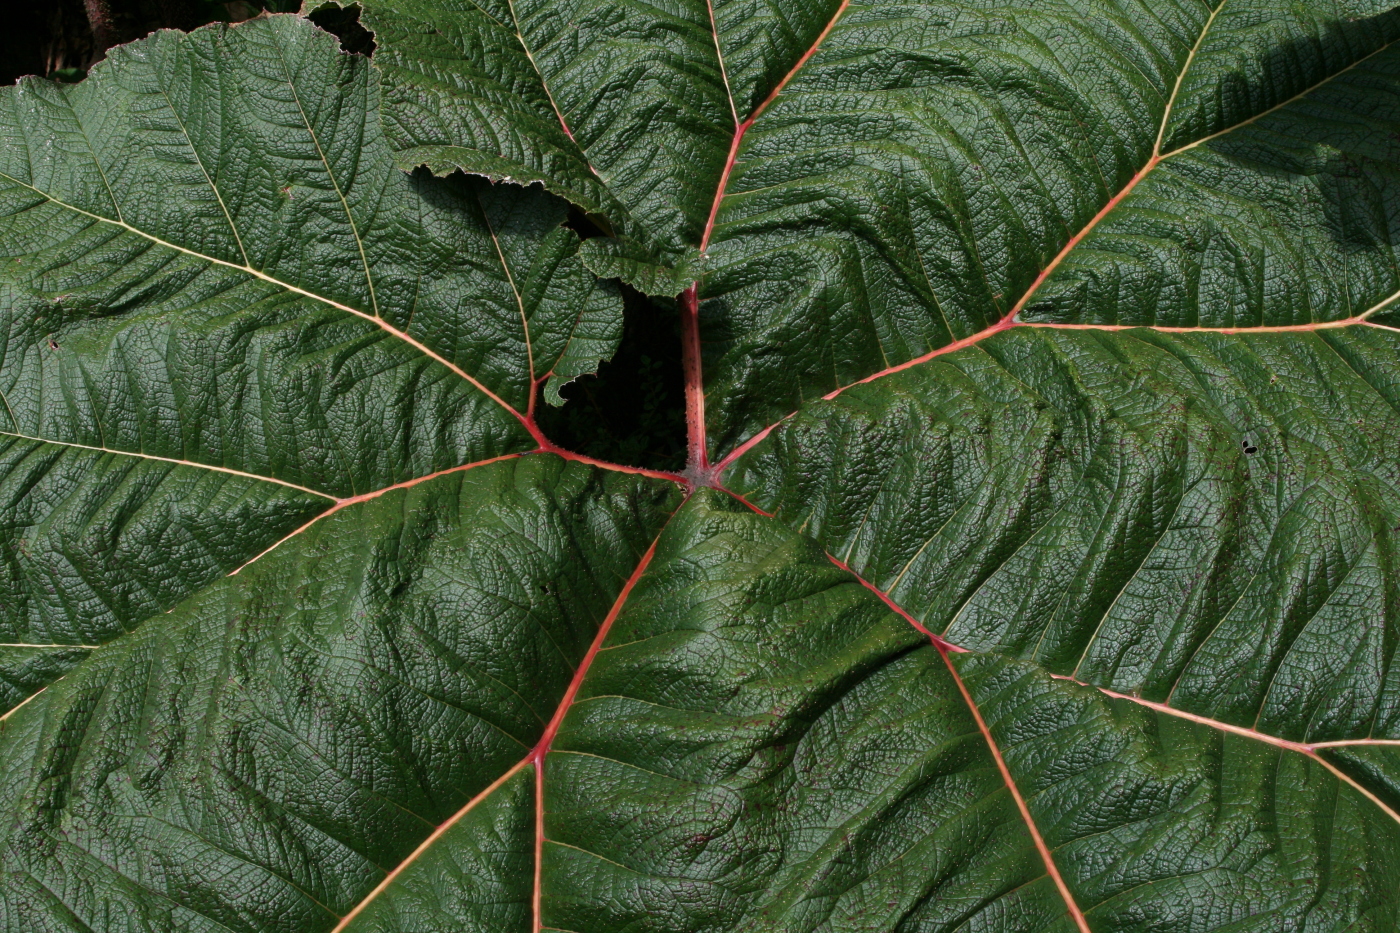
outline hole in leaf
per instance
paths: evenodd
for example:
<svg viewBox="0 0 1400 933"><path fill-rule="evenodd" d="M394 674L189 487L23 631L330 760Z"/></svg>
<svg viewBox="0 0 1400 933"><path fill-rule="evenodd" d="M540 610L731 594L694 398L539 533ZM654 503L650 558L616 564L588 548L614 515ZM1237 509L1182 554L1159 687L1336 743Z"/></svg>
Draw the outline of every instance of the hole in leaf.
<svg viewBox="0 0 1400 933"><path fill-rule="evenodd" d="M360 23L360 7L356 5L341 7L328 4L309 13L307 18L318 27L336 36L340 41L340 48L347 53L371 56L375 50L376 45L373 33Z"/></svg>

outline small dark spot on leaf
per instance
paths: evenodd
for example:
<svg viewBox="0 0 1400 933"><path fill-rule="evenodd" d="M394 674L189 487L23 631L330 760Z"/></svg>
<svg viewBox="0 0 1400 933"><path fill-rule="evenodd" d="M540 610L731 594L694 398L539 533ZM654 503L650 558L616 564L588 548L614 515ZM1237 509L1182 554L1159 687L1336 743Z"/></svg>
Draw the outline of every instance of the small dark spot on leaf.
<svg viewBox="0 0 1400 933"><path fill-rule="evenodd" d="M59 345L52 337L48 337L48 345L50 349L55 351L59 349Z"/></svg>
<svg viewBox="0 0 1400 933"><path fill-rule="evenodd" d="M1250 443L1249 439L1246 438L1241 441L1241 445L1244 453L1247 455L1251 455L1257 452L1258 448Z"/></svg>

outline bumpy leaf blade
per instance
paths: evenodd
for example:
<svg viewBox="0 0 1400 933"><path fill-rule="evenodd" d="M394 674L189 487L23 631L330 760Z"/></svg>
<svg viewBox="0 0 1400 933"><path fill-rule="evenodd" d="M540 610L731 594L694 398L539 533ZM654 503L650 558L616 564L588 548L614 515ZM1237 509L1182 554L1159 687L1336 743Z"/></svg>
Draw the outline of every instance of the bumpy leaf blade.
<svg viewBox="0 0 1400 933"><path fill-rule="evenodd" d="M582 268L561 204L540 192L398 172L378 126L378 75L361 59L340 54L330 36L283 16L231 29L162 34L114 53L90 81L71 87L27 79L0 99L0 180L6 329L0 364L6 488L0 677L13 686L0 701L8 709L83 655L246 562L338 500L540 443L526 416L539 382L557 405L557 387L610 356L621 333L620 300Z"/></svg>
<svg viewBox="0 0 1400 933"><path fill-rule="evenodd" d="M372 28L381 23L392 88L444 121L452 114L515 137L523 122L482 102L544 95L619 204L609 209L596 194L575 201L608 216L619 232L659 247L624 242L592 266L659 295L681 290L652 267L661 261L698 280L707 326L707 416L724 448L803 400L972 335L1025 308L1027 320L1217 327L1298 324L1356 317L1396 294L1393 83L1399 20L1382 1L1279 5L1270 1L1084 4L1072 0L1014 8L915 3L804 4L779 16L763 4L686 2L664 12L646 4L510 4L497 11L490 38L454 39L460 18L491 19L484 7L376 0L364 12ZM469 77L483 65L521 58L516 97ZM415 139L485 131L417 130L402 123L394 145L411 152ZM555 191L573 184L534 173Z"/></svg>
<svg viewBox="0 0 1400 933"><path fill-rule="evenodd" d="M1281 923L1329 925L1359 913L1389 919L1400 823L1381 818L1373 801L1314 757L1155 711L1048 677L1041 668L988 656L944 656L807 540L722 500L701 493L668 522L644 571L610 626L544 760L524 759L370 899L347 930L529 929L532 851L539 822L541 923L545 929L920 929L1075 930L1075 912L1096 930L1165 922L1190 902L1199 927L1207 929L1254 909ZM1346 853L1336 867L1295 858L1294 851ZM1059 867L1052 878L1033 839L1039 839ZM1366 866L1363 884L1349 882L1352 866Z"/></svg>
<svg viewBox="0 0 1400 933"><path fill-rule="evenodd" d="M131 629L238 566L333 504L326 497L253 478L188 465L1 436L6 443L1 456L4 560L0 575L0 603L4 608L0 640L0 714L34 693L96 647Z"/></svg>
<svg viewBox="0 0 1400 933"><path fill-rule="evenodd" d="M1277 16L1276 4L1259 2L1214 18L1205 4L1038 4L1017 9L955 11L938 4L851 5L807 64L744 137L709 247L711 270L699 290L721 320L707 371L711 431L727 447L810 398L981 332L1019 312L1022 320L1198 326L1290 325L1349 318L1374 308L1396 293L1394 144L1397 16L1376 3ZM1250 26L1265 19L1280 79L1237 101L1230 89L1253 82L1256 59L1236 59L1197 40L1238 48L1259 43ZM1213 138L1168 126L1171 149L1158 146L1168 104L1179 97L1187 115L1229 97L1222 111L1184 123Z"/></svg>
<svg viewBox="0 0 1400 933"><path fill-rule="evenodd" d="M909 371L852 390L787 422L741 461L729 480L756 503L804 530L938 634L963 647L1024 657L1053 672L1301 742L1394 737L1390 650L1395 628L1394 528L1400 521L1396 455L1400 430L1393 370L1400 334L1367 327L1307 334L1179 335L1016 329Z"/></svg>
<svg viewBox="0 0 1400 933"><path fill-rule="evenodd" d="M677 500L672 484L605 473L542 454L453 473L348 506L308 528L256 563L92 654L86 663L10 716L2 733L5 887L0 914L13 929L107 928L119 911L130 930L208 929L303 930L329 928L435 827L505 771L537 740L618 590Z"/></svg>
<svg viewBox="0 0 1400 933"><path fill-rule="evenodd" d="M1092 930L1183 929L1387 929L1397 923L1396 884L1400 837L1394 816L1318 755L1273 746L1050 679L1031 666L987 657L961 656L956 663L1068 884Z"/></svg>
<svg viewBox="0 0 1400 933"><path fill-rule="evenodd" d="M7 98L4 402L14 428L7 571L35 639L1 644L2 925L17 930L940 930L1388 930L1396 925L1400 844L1400 746L1394 678L1397 403L1392 145L1396 14L1377 4L1035 4L1020 8L861 4L375 2L364 13L379 42L377 69L291 17L129 48L77 89L32 82ZM684 476L645 473L556 450L534 425L534 404L608 354L618 335L617 299L583 265L659 295L680 291L692 460ZM577 254L559 202L537 191L394 170L394 161L543 183L624 236Z"/></svg>
<svg viewBox="0 0 1400 933"><path fill-rule="evenodd" d="M564 217L558 204L537 193L493 192L484 184L406 176L395 169L378 124L378 76L363 59L336 52L332 39L287 17L230 29L159 35L114 57L99 78L71 88L30 80L6 95L5 184L12 297L35 316L5 362L23 381L7 393L12 413L23 427L39 427L37 388L47 379L78 381L62 369L79 365L146 371L145 359L111 359L155 339L168 346L171 315L200 313L224 340L239 341L224 354L277 354L216 375L213 360L171 360L184 392L214 392L216 381L242 393L241 404L285 421L266 438L187 438L203 424L162 436L171 449L217 444L223 464L292 480L315 479L336 494L350 494L517 448L527 439L516 414L526 410L533 386L557 361L580 314L589 329L621 308L602 295L569 253L567 234L549 231ZM386 425L424 423L427 435L398 442L346 434L337 403ZM86 410L99 404L67 391L69 412L45 413L57 434L120 434ZM316 394L289 381L316 378L318 355L334 366L320 410L280 412L285 397ZM334 449L404 451L386 462L334 463ZM186 411L228 410L229 397L168 400ZM41 350L44 339L60 347L49 377ZM287 433L302 440L289 450L263 450ZM604 326L594 341L600 355L616 332ZM142 386L142 396L174 395L174 388ZM29 141L47 134L60 143L36 150ZM542 343L539 364L532 367L532 342ZM120 420L142 424L139 409Z"/></svg>
<svg viewBox="0 0 1400 933"><path fill-rule="evenodd" d="M791 67L815 41L838 8L834 0L788 6L764 0L721 3L687 2L664 7L638 2L468 2L464 0L375 0L362 4L364 23L373 31L390 88L392 139L405 165L427 164L439 171L454 167L489 176L537 181L588 210L606 215L616 229L674 257L702 242L714 202L716 181L725 173L734 130L784 79Z"/></svg>

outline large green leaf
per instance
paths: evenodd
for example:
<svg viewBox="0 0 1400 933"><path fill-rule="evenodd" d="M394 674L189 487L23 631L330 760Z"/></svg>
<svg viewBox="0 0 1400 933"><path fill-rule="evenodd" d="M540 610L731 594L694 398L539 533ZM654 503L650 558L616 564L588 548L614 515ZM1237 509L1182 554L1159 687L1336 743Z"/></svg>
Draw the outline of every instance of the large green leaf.
<svg viewBox="0 0 1400 933"><path fill-rule="evenodd" d="M0 97L0 882L0 929L8 933L660 931L1090 932L1394 931L1400 909L1400 269L1400 12L1383 0L888 2L361 0L374 58L351 55L299 16L157 35L119 50L78 86L27 79ZM536 407L612 354L623 332L617 278L655 296L679 296L691 461L682 475L601 462L560 449L537 426Z"/></svg>
<svg viewBox="0 0 1400 933"><path fill-rule="evenodd" d="M241 573L206 588L171 612L100 650L7 723L3 785L6 919L14 929L80 930L114 925L117 913L129 929L240 929L297 931L329 927L429 832L514 763L537 740L621 585L674 502L674 487L537 456L445 475L344 509L317 523Z"/></svg>
<svg viewBox="0 0 1400 933"><path fill-rule="evenodd" d="M5 709L23 695L14 691L82 655L71 646L102 644L244 563L337 501L445 469L537 446L527 418L536 382L550 376L549 393L612 352L622 325L618 298L581 268L561 205L539 192L406 175L396 170L378 127L376 77L363 60L338 54L332 39L288 17L236 28L161 34L115 54L92 79L73 88L32 80L6 91L0 105L0 207L5 219L5 336L0 352L5 519L0 640L24 647L0 649Z"/></svg>

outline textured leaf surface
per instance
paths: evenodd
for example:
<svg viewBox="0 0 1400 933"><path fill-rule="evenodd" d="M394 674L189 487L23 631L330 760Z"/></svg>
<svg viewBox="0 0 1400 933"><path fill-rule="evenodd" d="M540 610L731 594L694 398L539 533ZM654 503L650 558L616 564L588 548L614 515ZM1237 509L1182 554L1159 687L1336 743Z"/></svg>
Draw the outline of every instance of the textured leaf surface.
<svg viewBox="0 0 1400 933"><path fill-rule="evenodd" d="M0 102L0 210L4 212L7 318L0 373L5 409L3 640L15 644L0 660L0 679L34 686L81 655L70 646L101 644L246 562L334 502L439 470L536 446L516 410L527 410L535 382L549 376L547 395L611 354L621 331L619 299L581 267L562 206L536 191L406 176L394 168L375 116L377 79L363 60L340 55L328 37L286 18L236 29L162 34L116 54L95 80L71 87L26 80ZM25 693L7 690L6 708Z"/></svg>
<svg viewBox="0 0 1400 933"><path fill-rule="evenodd" d="M1062 0L1019 7L952 3L864 3L800 5L785 30L742 3L715 4L716 34L694 38L706 4L681 4L690 20L641 4L606 4L607 38L595 39L595 13L551 5L552 32L503 34L496 48L532 49L562 122L576 129L602 180L629 208L612 216L624 232L707 251L699 290L706 336L708 413L712 438L724 449L809 398L972 335L1025 307L1027 321L1221 327L1306 324L1361 315L1400 290L1396 238L1400 60L1400 16L1381 3L1198 2L1085 4ZM708 42L709 65L691 67L683 96L658 113L652 97ZM775 53L800 35L790 77L749 54L761 34ZM736 109L730 115L712 73L715 42L723 51ZM399 0L369 0L367 22L398 16ZM417 57L394 33L385 38L388 55ZM729 160L710 128L731 124ZM418 93L445 109L457 98L435 89ZM417 0L420 29L444 28ZM650 37L645 51L623 51L634 35ZM1078 249L1059 255L1076 231L1088 234ZM703 132L686 123L704 113ZM478 56L459 52L462 69Z"/></svg>
<svg viewBox="0 0 1400 933"><path fill-rule="evenodd" d="M3 737L7 920L49 920L44 930L108 926L113 913L129 914L130 929L262 929L295 931L327 927L427 834L520 757L537 739L618 590L674 501L674 487L537 456L444 476L352 506L319 522L240 574L222 581L98 653L10 721Z"/></svg>
<svg viewBox="0 0 1400 933"><path fill-rule="evenodd" d="M1050 671L1298 741L1400 737L1392 656L1396 633L1395 527L1400 525L1400 397L1392 377L1400 334L1371 328L1303 334L1218 335L1015 330L814 406L778 429L728 474L734 488L820 542L934 632L963 647L1024 657Z"/></svg>
<svg viewBox="0 0 1400 933"><path fill-rule="evenodd" d="M81 933L189 931L967 933L1386 933L1400 926L1400 453L1400 16L1385 0L966 3L492 0L362 0L377 51L365 60L297 16L153 37L117 51L78 86L27 80L0 96L0 737L0 931ZM690 459L682 475L599 462L551 444L534 415L618 347L624 287L678 300Z"/></svg>

